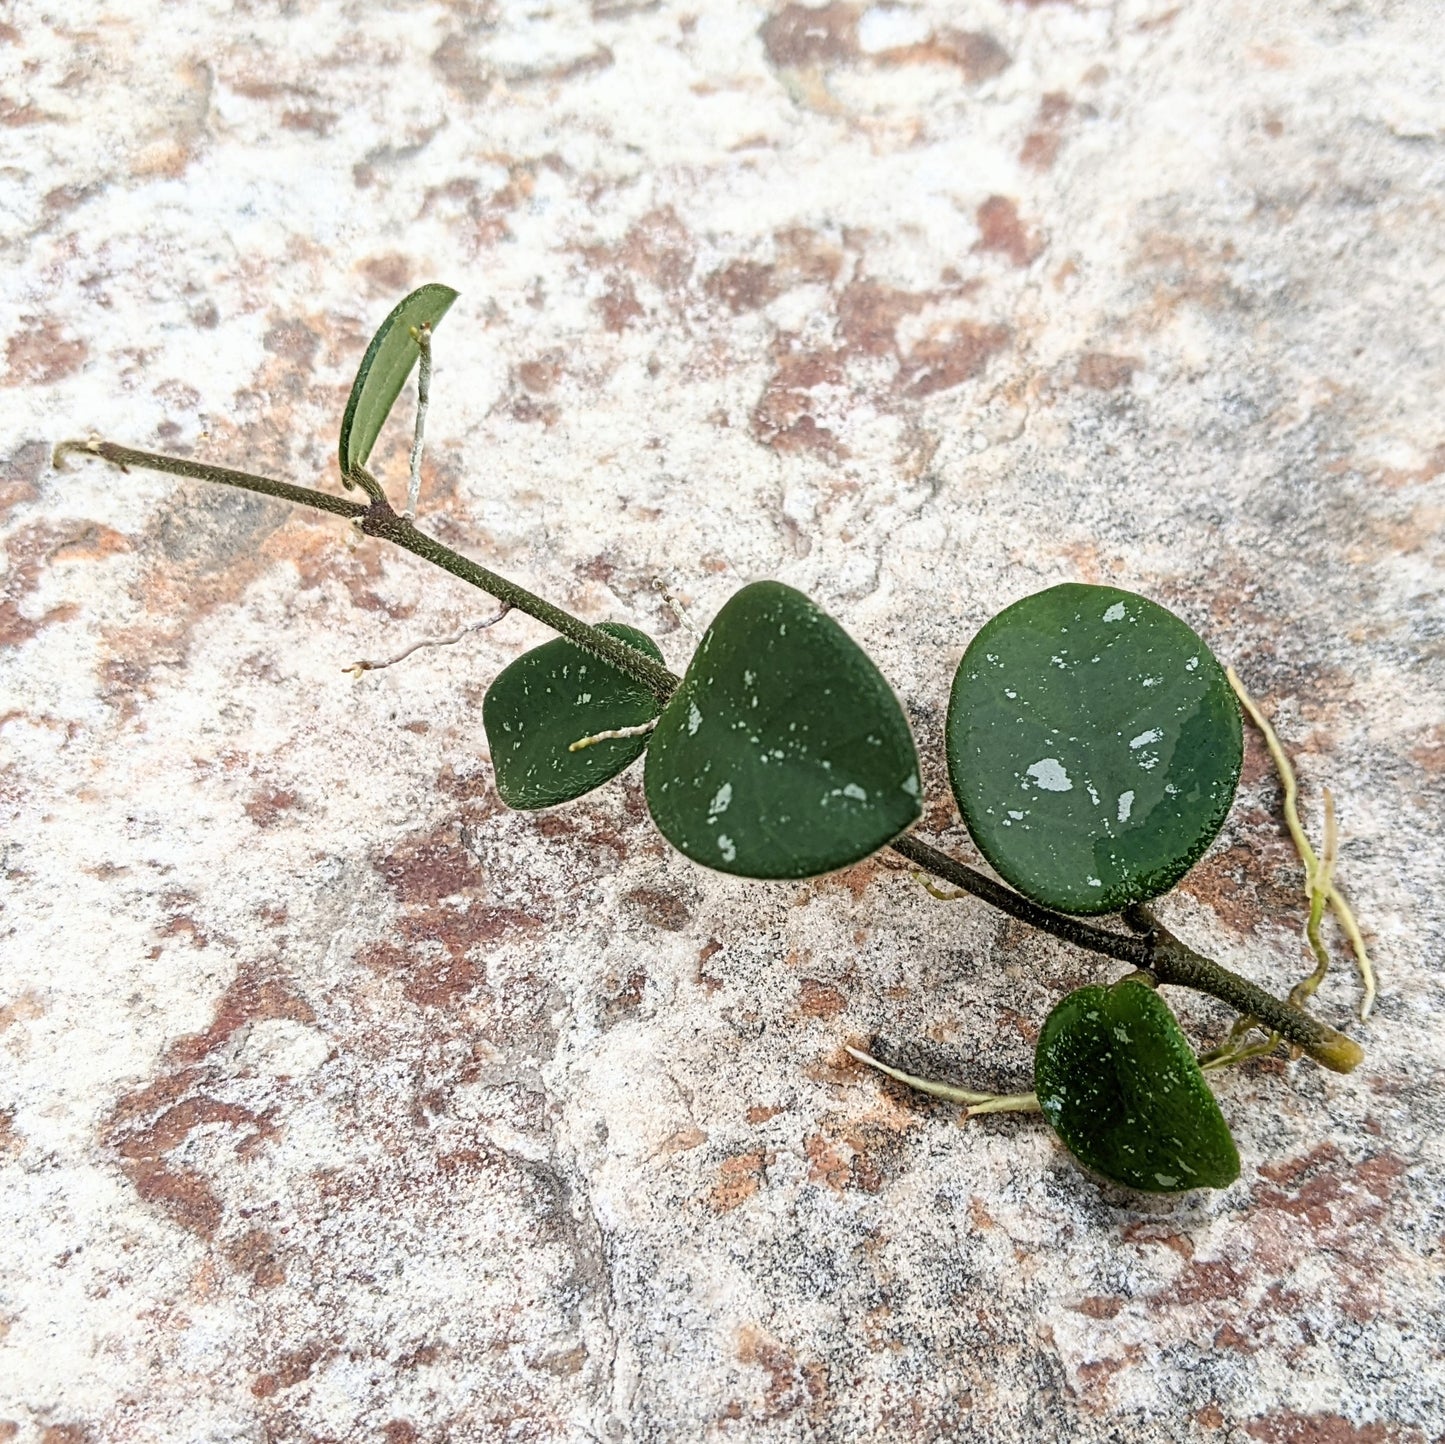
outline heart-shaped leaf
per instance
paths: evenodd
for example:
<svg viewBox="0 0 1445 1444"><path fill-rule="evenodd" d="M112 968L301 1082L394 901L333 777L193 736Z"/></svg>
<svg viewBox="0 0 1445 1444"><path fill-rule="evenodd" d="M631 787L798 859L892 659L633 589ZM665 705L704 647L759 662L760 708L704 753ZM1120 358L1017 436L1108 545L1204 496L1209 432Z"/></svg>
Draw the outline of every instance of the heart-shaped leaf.
<svg viewBox="0 0 1445 1444"><path fill-rule="evenodd" d="M1196 862L1222 825L1234 794L1243 757L1239 708L1221 667L1196 633L1166 609L1142 597L1113 588L1070 584L1052 588L1007 607L982 628L963 656L951 690L946 737L950 779L964 819L980 850L1003 878L1032 899L1067 913L1108 912L1165 892Z"/></svg>
<svg viewBox="0 0 1445 1444"><path fill-rule="evenodd" d="M343 477L350 477L355 468L365 465L394 403L419 358L421 349L413 332L424 326L434 330L459 294L445 285L431 282L410 293L387 316L369 344L355 378L343 416L340 433L339 460Z"/></svg>
<svg viewBox="0 0 1445 1444"><path fill-rule="evenodd" d="M1053 1009L1040 1034L1035 1058L1035 1085L1042 1111L1071 1152L1089 1169L1123 1186L1149 1192L1180 1192L1199 1187L1224 1188L1239 1176L1240 1163L1234 1141L1189 1044L1169 1008L1150 985L1127 978L1111 987L1089 986L1070 993Z"/></svg>
<svg viewBox="0 0 1445 1444"><path fill-rule="evenodd" d="M916 819L920 810L917 754L904 712L876 667L842 629L803 594L773 581L747 585L727 602L701 641L682 684L663 711L649 748L645 774L647 803L663 835L689 858L722 871L755 878L803 878L845 866L880 848Z"/></svg>
<svg viewBox="0 0 1445 1444"><path fill-rule="evenodd" d="M589 792L621 772L646 749L649 737L606 739L572 753L570 744L601 732L642 725L656 716L660 705L650 691L608 663L566 639L556 639L524 654L499 673L483 701L483 724L492 757L498 793L507 806L523 811L558 805ZM645 634L624 624L604 622L598 628L660 662L663 658L655 643Z"/></svg>

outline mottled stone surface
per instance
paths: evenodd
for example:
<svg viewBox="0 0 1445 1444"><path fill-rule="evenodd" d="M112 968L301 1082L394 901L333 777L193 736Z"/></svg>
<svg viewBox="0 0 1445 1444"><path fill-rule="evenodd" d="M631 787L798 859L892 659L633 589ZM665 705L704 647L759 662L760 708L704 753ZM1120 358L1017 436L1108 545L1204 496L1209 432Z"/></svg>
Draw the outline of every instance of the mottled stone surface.
<svg viewBox="0 0 1445 1444"><path fill-rule="evenodd" d="M17 2L0 10L4 592L0 592L0 1170L0 1441L133 1441L1210 1440L1285 1444L1426 1444L1445 1435L1442 1153L1445 391L1445 14L1431 1L924 0L896 5L443 0ZM1219 1081L1245 1170L1228 1192L1150 1203L1101 1190L1029 1119L970 1123L859 1071L845 1042L987 1086L1026 1087L1035 1028L1061 989L1113 971L966 904L937 904L883 858L809 885L745 884L671 856L645 818L636 773L566 810L519 816L497 804L478 716L486 680L543 631L524 619L354 683L341 667L482 615L484 597L323 517L152 475L46 470L49 444L88 431L332 486L339 407L369 331L406 287L433 278L464 292L439 334L424 522L581 613L649 628L679 667L689 645L652 588L659 576L705 621L741 581L771 575L810 592L870 649L909 707L925 754L932 831L965 856L938 756L949 674L975 628L1006 602L1058 580L1108 580L1173 605L1240 669L1297 749L1310 817L1331 785L1346 832L1341 865L1384 978L1366 1066L1348 1079L1276 1060ZM1304 970L1298 878L1265 757L1256 746L1223 837L1164 910L1189 939L1280 990ZM1359 992L1343 967L1319 1006L1347 1026ZM1187 1025L1217 1037L1224 1010L1184 997ZM404 477L404 426L377 458L393 488Z"/></svg>

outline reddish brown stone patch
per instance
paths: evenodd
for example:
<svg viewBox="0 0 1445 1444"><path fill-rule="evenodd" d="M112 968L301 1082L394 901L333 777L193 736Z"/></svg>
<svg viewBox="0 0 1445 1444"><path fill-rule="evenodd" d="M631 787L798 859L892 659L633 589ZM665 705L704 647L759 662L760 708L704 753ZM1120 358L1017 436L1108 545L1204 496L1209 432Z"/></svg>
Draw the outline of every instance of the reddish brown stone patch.
<svg viewBox="0 0 1445 1444"><path fill-rule="evenodd" d="M17 507L37 500L40 494L40 478L49 463L50 450L44 441L34 440L21 443L0 462L0 520L4 520Z"/></svg>
<svg viewBox="0 0 1445 1444"><path fill-rule="evenodd" d="M177 1040L167 1052L168 1062L185 1067L198 1063L227 1042L243 1026L263 1021L285 1019L307 1024L315 1023L315 1012L305 1000L293 991L289 983L278 977L261 975L256 964L242 964L235 979L218 1002L212 1023L204 1031Z"/></svg>
<svg viewBox="0 0 1445 1444"><path fill-rule="evenodd" d="M929 337L910 352L900 372L900 385L909 396L922 397L962 384L980 374L985 368L990 358L1007 345L1011 333L1006 326L959 323L941 335Z"/></svg>
<svg viewBox="0 0 1445 1444"><path fill-rule="evenodd" d="M1075 370L1074 384L1079 387L1096 390L1111 391L1130 385L1135 371L1140 369L1141 363L1138 358L1098 352L1086 352L1080 356Z"/></svg>
<svg viewBox="0 0 1445 1444"><path fill-rule="evenodd" d="M858 1139L852 1137L841 1140L836 1144L820 1133L808 1137L804 1143L804 1152L809 1164L808 1180L823 1185L840 1194L850 1186L868 1193L879 1193L883 1180L880 1171L869 1157Z"/></svg>
<svg viewBox="0 0 1445 1444"><path fill-rule="evenodd" d="M1252 1421L1245 1425L1246 1433L1265 1444L1424 1444L1425 1437L1421 1431L1396 1425L1375 1423L1359 1426L1353 1424L1340 1415L1320 1413L1307 1415L1283 1410Z"/></svg>
<svg viewBox="0 0 1445 1444"><path fill-rule="evenodd" d="M59 550L76 539L74 534L62 530L47 522L37 522L18 529L7 541L6 550L8 558L0 584L0 647L18 646L34 637L44 628L74 616L78 609L74 604L58 604L35 616L26 615L21 606L39 587L41 577Z"/></svg>
<svg viewBox="0 0 1445 1444"><path fill-rule="evenodd" d="M1086 1406L1093 1412L1103 1412L1109 1405L1108 1389L1115 1376L1139 1362L1145 1356L1142 1347L1130 1344L1125 1350L1123 1356L1114 1356L1082 1363L1077 1370L1077 1377Z"/></svg>
<svg viewBox="0 0 1445 1444"><path fill-rule="evenodd" d="M14 1107L0 1110L0 1158L17 1157L23 1149L23 1141L14 1126L15 1112Z"/></svg>
<svg viewBox="0 0 1445 1444"><path fill-rule="evenodd" d="M712 299L724 305L736 315L759 310L781 294L782 290L774 267L760 262L738 259L710 273L703 281L703 291Z"/></svg>
<svg viewBox="0 0 1445 1444"><path fill-rule="evenodd" d="M952 66L961 71L967 84L973 85L1002 73L1012 62L1012 57L994 36L986 32L960 30L946 28L933 32L925 41L880 52L873 58L880 64L936 63Z"/></svg>
<svg viewBox="0 0 1445 1444"><path fill-rule="evenodd" d="M1334 1144L1321 1144L1302 1157L1275 1164L1260 1164L1260 1175L1281 1187L1260 1189L1256 1205L1300 1218L1317 1231L1338 1224L1378 1223L1406 1168L1405 1161L1389 1151L1352 1165L1342 1158Z"/></svg>
<svg viewBox="0 0 1445 1444"><path fill-rule="evenodd" d="M413 263L410 257L400 252L388 252L364 259L358 267L367 283L370 294L375 297L398 297L409 290L413 273Z"/></svg>
<svg viewBox="0 0 1445 1444"><path fill-rule="evenodd" d="M297 808L300 803L295 793L284 789L263 789L252 797L244 806L245 813L259 828L266 829L274 826L281 820L282 814Z"/></svg>
<svg viewBox="0 0 1445 1444"><path fill-rule="evenodd" d="M10 128L16 128L55 122L62 118L57 114L43 110L31 103L19 101L6 96L0 96L0 124Z"/></svg>
<svg viewBox="0 0 1445 1444"><path fill-rule="evenodd" d="M254 1228L224 1245L222 1254L238 1273L250 1274L253 1284L260 1289L270 1289L286 1281L285 1267L278 1257L279 1247L275 1238L264 1229Z"/></svg>
<svg viewBox="0 0 1445 1444"><path fill-rule="evenodd" d="M1304 906L1297 858L1287 842L1282 842L1272 832L1253 837L1247 842L1209 854L1191 869L1180 882L1179 888L1205 905L1239 933L1252 935L1264 924L1303 924Z"/></svg>
<svg viewBox="0 0 1445 1444"><path fill-rule="evenodd" d="M1019 217L1016 201L996 194L988 198L978 208L975 218L981 235L975 249L1003 254L1017 267L1028 267L1042 252L1045 246L1040 236L1024 226Z"/></svg>
<svg viewBox="0 0 1445 1444"><path fill-rule="evenodd" d="M819 424L812 412L817 404L814 392L821 386L842 386L844 379L840 356L836 352L802 350L796 337L784 335L774 345L774 371L749 419L752 436L764 445L783 454L814 452L836 460L847 454L833 432Z"/></svg>
<svg viewBox="0 0 1445 1444"><path fill-rule="evenodd" d="M661 207L645 214L631 227L618 245L586 247L582 253L589 267L603 275L606 289L596 304L609 331L621 331L646 312L634 286L634 277L651 285L677 312L686 309L696 248L690 232L671 207Z"/></svg>
<svg viewBox="0 0 1445 1444"><path fill-rule="evenodd" d="M903 291L867 278L856 278L844 288L837 301L838 327L848 354L865 356L884 356L897 353L897 326L907 316L918 313L935 298L933 294Z"/></svg>
<svg viewBox="0 0 1445 1444"><path fill-rule="evenodd" d="M770 63L779 68L797 68L823 66L852 61L858 57L857 27L859 12L856 6L836 0L818 7L790 3L769 17L760 28L759 34Z"/></svg>
<svg viewBox="0 0 1445 1444"><path fill-rule="evenodd" d="M319 1341L311 1341L298 1349L290 1351L280 1356L273 1370L258 1376L251 1386L251 1392L258 1398L271 1398L281 1390L292 1387L310 1377L317 1363L332 1352Z"/></svg>
<svg viewBox="0 0 1445 1444"><path fill-rule="evenodd" d="M824 1018L835 1016L846 1008L847 1000L844 994L836 988L812 978L804 978L801 983L799 1007L803 1015Z"/></svg>
<svg viewBox="0 0 1445 1444"><path fill-rule="evenodd" d="M623 981L612 986L602 999L602 1016L605 1024L610 1026L625 1017L637 1012L643 1001L647 979L646 971L639 970L633 972Z"/></svg>
<svg viewBox="0 0 1445 1444"><path fill-rule="evenodd" d="M65 339L55 334L53 324L40 316L26 315L20 317L6 345L7 372L0 384L8 386L41 386L52 385L77 372L88 358L88 347L82 339Z"/></svg>
<svg viewBox="0 0 1445 1444"><path fill-rule="evenodd" d="M515 932L540 926L539 919L518 909L475 906L464 910L440 908L419 916L402 916L396 926L405 946L382 940L369 946L357 957L359 962L376 972L400 977L405 997L421 1006L450 1007L475 990L485 980L485 965L469 956L472 949L499 942ZM440 944L441 953L426 944Z"/></svg>
<svg viewBox="0 0 1445 1444"><path fill-rule="evenodd" d="M635 320L643 316L644 311L631 281L624 277L614 275L608 277L603 294L595 303L607 330L614 333L621 333Z"/></svg>
<svg viewBox="0 0 1445 1444"><path fill-rule="evenodd" d="M719 1168L719 1178L707 1198L712 1207L719 1212L731 1211L757 1193L763 1179L768 1157L764 1150L758 1149L724 1159Z"/></svg>
<svg viewBox="0 0 1445 1444"><path fill-rule="evenodd" d="M1057 158L1062 142L1062 125L1072 108L1072 103L1068 95L1062 92L1053 92L1043 95L1034 128L1027 136L1020 151L1020 162L1031 168L1042 171L1051 168Z"/></svg>
<svg viewBox="0 0 1445 1444"><path fill-rule="evenodd" d="M529 392L535 395L544 395L551 392L565 373L566 356L559 350L553 349L532 360L519 363L515 368L515 379Z"/></svg>
<svg viewBox="0 0 1445 1444"><path fill-rule="evenodd" d="M480 881L480 871L475 861L457 839L454 828L447 827L432 833L406 839L380 860L378 869L400 904L411 907L432 905L473 890Z"/></svg>
<svg viewBox="0 0 1445 1444"><path fill-rule="evenodd" d="M705 971L706 964L719 953L723 951L723 945L717 939L712 939L699 951L695 975L695 981L711 995L723 986L721 980Z"/></svg>
<svg viewBox="0 0 1445 1444"><path fill-rule="evenodd" d="M804 227L792 227L774 234L776 258L773 268L778 285L784 290L803 284L830 284L836 280L842 269L843 254L839 247L824 235Z"/></svg>
<svg viewBox="0 0 1445 1444"><path fill-rule="evenodd" d="M1117 1296L1087 1296L1074 1306L1076 1311L1090 1318L1102 1320L1115 1318L1121 1311L1124 1300Z"/></svg>
<svg viewBox="0 0 1445 1444"><path fill-rule="evenodd" d="M171 1164L166 1155L186 1142L196 1129L219 1124L246 1131L235 1148L241 1155L275 1133L270 1121L248 1109L195 1091L203 1082L198 1069L184 1069L120 1099L103 1134L103 1142L119 1155L120 1165L142 1199L158 1206L181 1226L208 1240L215 1234L223 1215L223 1205L199 1171Z"/></svg>
<svg viewBox="0 0 1445 1444"><path fill-rule="evenodd" d="M1172 1286L1155 1296L1155 1302L1162 1304L1183 1305L1239 1299L1246 1292L1246 1281L1232 1265L1222 1260L1207 1261L1191 1260Z"/></svg>
<svg viewBox="0 0 1445 1444"><path fill-rule="evenodd" d="M1424 732L1420 742L1409 754L1412 760L1428 772L1445 773L1445 724L1438 724Z"/></svg>
<svg viewBox="0 0 1445 1444"><path fill-rule="evenodd" d="M676 932L684 930L691 917L691 912L681 898L674 894L647 888L640 888L629 891L624 901L651 926L664 930Z"/></svg>
<svg viewBox="0 0 1445 1444"><path fill-rule="evenodd" d="M800 1364L794 1354L776 1340L754 1327L748 1326L740 1331L738 1353L739 1361L761 1368L768 1380L761 1406L753 1415L762 1421L783 1419L803 1408L811 1414L822 1408L828 1398L828 1372L825 1364L811 1361Z"/></svg>

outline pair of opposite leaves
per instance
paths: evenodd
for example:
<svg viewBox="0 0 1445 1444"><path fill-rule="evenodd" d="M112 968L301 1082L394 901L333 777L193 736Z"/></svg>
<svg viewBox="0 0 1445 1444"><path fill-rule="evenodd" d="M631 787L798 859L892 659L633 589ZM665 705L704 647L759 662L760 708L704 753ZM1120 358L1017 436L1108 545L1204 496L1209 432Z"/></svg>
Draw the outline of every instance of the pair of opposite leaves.
<svg viewBox="0 0 1445 1444"><path fill-rule="evenodd" d="M902 707L876 668L835 622L797 591L767 581L746 587L729 601L702 639L681 686L665 707L619 670L565 639L532 650L503 671L485 697L483 715L501 797L514 808L539 808L572 800L615 776L645 750L648 806L664 835L691 859L755 878L800 878L842 867L878 849L915 821L921 809L917 753ZM1218 662L1186 624L1145 598L1107 588L1064 585L1016 603L988 623L963 655L950 698L946 744L951 783L970 832L1000 875L1037 902L1071 913L1098 913L1158 895L1179 879L1218 831L1232 799L1242 756L1239 713ZM1042 1111L1077 1157L1116 1182L1156 1192L1226 1184L1238 1174L1238 1157L1224 1121L1173 1015L1151 988L1130 982L1074 991L1055 1008L1040 1034L1035 1071ZM390 313L365 352L343 416L338 459L348 485L367 458L420 353L420 336L441 322L458 293L433 283L411 293ZM648 636L620 623L600 628L659 662L661 653ZM603 731L638 727L657 719L652 736L609 739L575 752L570 744Z"/></svg>

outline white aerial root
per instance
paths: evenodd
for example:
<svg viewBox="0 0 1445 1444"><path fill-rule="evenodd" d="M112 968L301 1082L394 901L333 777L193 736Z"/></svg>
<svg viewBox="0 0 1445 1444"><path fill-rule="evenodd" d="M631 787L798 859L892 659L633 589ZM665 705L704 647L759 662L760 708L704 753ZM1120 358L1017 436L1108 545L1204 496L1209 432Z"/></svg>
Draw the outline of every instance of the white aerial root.
<svg viewBox="0 0 1445 1444"><path fill-rule="evenodd" d="M431 327L424 324L412 330L420 350L417 405L413 444L410 453L410 472L407 503L404 516L407 521L414 521L419 501L425 423L428 407L431 370Z"/></svg>
<svg viewBox="0 0 1445 1444"><path fill-rule="evenodd" d="M942 1100L965 1105L965 1117L1004 1112L1034 1112L1041 1110L1035 1093L1007 1095L975 1091L909 1074L882 1063L864 1051L845 1045L845 1049L853 1058L918 1091Z"/></svg>
<svg viewBox="0 0 1445 1444"><path fill-rule="evenodd" d="M1248 716L1263 737L1284 789L1283 809L1287 828L1305 869L1305 888L1310 907L1307 935L1316 960L1316 972L1297 986L1291 996L1292 1003L1308 997L1316 990L1328 971L1328 956L1320 937L1320 924L1325 906L1329 905L1350 944L1363 989L1359 1015L1362 1021L1367 1020L1377 995L1376 977L1359 928L1351 909L1332 879L1338 847L1333 800L1327 789L1324 794L1325 820L1325 841L1322 855L1316 854L1305 833L1298 812L1298 785L1293 768L1274 730L1231 667L1225 673Z"/></svg>
<svg viewBox="0 0 1445 1444"><path fill-rule="evenodd" d="M577 752L606 740L638 737L648 735L657 725L659 718L654 718L645 723L622 728L605 730L580 739L569 744L569 752Z"/></svg>
<svg viewBox="0 0 1445 1444"><path fill-rule="evenodd" d="M422 648L450 646L459 642L472 633L487 629L501 621L512 609L511 604L503 604L497 613L490 617L463 627L450 636L439 638L425 638L415 642L394 656L381 661L361 660L342 669L359 678L364 672L381 669L397 664Z"/></svg>

